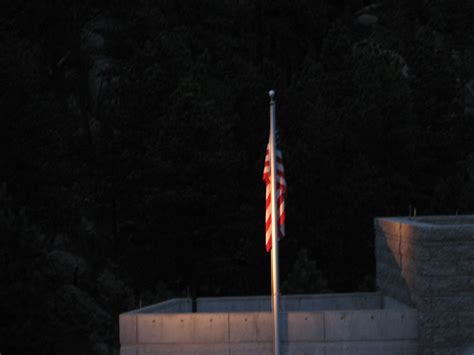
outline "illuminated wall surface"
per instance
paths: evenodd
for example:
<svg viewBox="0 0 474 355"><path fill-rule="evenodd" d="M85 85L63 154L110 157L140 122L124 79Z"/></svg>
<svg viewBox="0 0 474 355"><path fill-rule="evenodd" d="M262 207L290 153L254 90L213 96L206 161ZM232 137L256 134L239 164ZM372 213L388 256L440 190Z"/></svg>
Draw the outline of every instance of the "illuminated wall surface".
<svg viewBox="0 0 474 355"><path fill-rule="evenodd" d="M286 296L282 298L281 321L283 353L288 354L446 354L474 354L474 217L447 217L381 218L375 220L376 240L377 282L379 292L364 293ZM272 354L273 333L270 296L249 297L197 298L194 313L191 299L175 299L120 315L120 331L121 355L184 354Z"/></svg>
<svg viewBox="0 0 474 355"><path fill-rule="evenodd" d="M474 216L433 216L431 217L394 218L380 218L375 220L376 240L377 286L383 293L417 309L420 352L424 353L455 354L474 354Z"/></svg>
<svg viewBox="0 0 474 355"><path fill-rule="evenodd" d="M270 311L270 297L234 297L197 299L197 313L190 312L192 308L190 299L175 299L143 309L123 314L120 318L121 355L142 354L273 354L273 336L272 315ZM383 297L381 293L355 293L349 294L287 296L282 299L281 332L283 353L298 354L416 354L417 343L416 311L391 299Z"/></svg>

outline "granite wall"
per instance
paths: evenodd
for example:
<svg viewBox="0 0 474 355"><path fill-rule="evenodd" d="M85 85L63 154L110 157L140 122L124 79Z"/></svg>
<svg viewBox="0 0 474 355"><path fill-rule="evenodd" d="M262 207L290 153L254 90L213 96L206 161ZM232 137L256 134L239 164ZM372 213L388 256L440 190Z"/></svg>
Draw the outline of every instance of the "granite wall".
<svg viewBox="0 0 474 355"><path fill-rule="evenodd" d="M420 352L424 354L474 354L474 216L433 216L431 217L382 218L375 219L376 242L376 274L377 286L383 293L417 309L418 313L418 321Z"/></svg>

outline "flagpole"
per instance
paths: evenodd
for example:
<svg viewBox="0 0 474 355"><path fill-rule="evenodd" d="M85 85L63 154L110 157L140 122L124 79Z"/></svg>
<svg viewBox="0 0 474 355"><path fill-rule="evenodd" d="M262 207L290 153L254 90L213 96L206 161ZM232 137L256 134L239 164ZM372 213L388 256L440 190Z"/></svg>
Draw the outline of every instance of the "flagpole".
<svg viewBox="0 0 474 355"><path fill-rule="evenodd" d="M278 225L279 218L277 206L276 187L276 165L275 138L276 122L274 90L269 90L270 102L270 159L271 195L271 202L272 208L271 213L272 219L271 217L272 224L271 228L272 242L271 258L272 284L272 304L274 331L274 355L280 355L279 318L279 273L278 250L278 238L279 234Z"/></svg>

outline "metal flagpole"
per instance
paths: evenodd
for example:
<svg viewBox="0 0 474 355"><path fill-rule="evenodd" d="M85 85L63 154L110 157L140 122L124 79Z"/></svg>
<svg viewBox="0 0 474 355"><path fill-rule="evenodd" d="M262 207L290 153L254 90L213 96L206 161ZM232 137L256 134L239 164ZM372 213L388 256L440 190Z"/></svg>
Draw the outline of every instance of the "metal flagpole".
<svg viewBox="0 0 474 355"><path fill-rule="evenodd" d="M279 280L278 247L278 238L279 234L278 225L279 218L277 206L277 200L276 193L277 189L276 184L276 170L275 133L276 127L274 90L269 90L270 102L270 161L271 193L271 203L272 207L271 212L271 218L272 224L271 228L272 244L271 256L272 274L272 305L274 329L274 355L280 355L279 323Z"/></svg>

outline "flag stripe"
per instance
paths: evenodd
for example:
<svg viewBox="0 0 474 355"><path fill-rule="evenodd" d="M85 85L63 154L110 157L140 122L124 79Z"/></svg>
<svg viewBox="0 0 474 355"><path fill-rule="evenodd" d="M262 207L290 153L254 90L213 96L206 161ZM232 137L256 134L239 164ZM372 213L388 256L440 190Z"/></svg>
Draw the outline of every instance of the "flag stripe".
<svg viewBox="0 0 474 355"><path fill-rule="evenodd" d="M285 236L285 221L286 217L285 208L285 202L287 190L286 189L286 183L283 164L282 154L278 147L275 147L276 163L276 195L277 207L279 230L279 239ZM272 243L272 233L271 228L272 220L271 211L272 213L271 199L271 178L270 155L270 144L268 144L266 152L263 175L263 179L266 185L266 212L265 216L266 238L265 243L267 252L271 251Z"/></svg>

